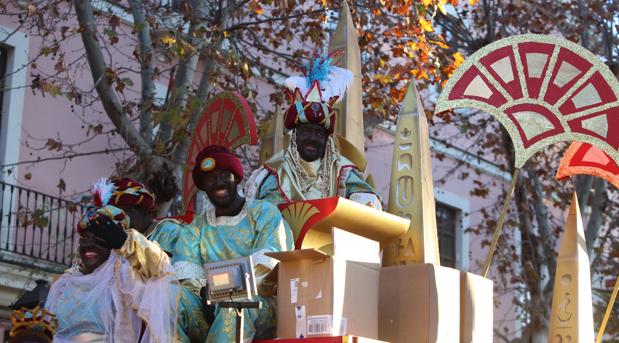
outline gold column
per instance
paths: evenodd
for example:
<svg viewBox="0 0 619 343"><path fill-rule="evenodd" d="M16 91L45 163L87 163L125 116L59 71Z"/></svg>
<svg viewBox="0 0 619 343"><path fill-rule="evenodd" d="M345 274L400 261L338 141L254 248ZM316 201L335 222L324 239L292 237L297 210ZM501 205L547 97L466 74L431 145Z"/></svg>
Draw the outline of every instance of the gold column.
<svg viewBox="0 0 619 343"><path fill-rule="evenodd" d="M554 285L548 342L577 342L581 343L594 342L592 303L589 260L586 247L584 231L576 194L574 193L567 220L565 225L557 262Z"/></svg>
<svg viewBox="0 0 619 343"><path fill-rule="evenodd" d="M260 161L265 162L275 154L283 149L284 145L283 122L283 112L278 108L273 118L272 119L267 132L262 138L261 146L260 151Z"/></svg>
<svg viewBox="0 0 619 343"><path fill-rule="evenodd" d="M428 263L440 265L433 186L428 126L424 110L416 88L414 80L411 80L402 107L398 116L393 157L388 212L411 220L409 229L404 235L385 247L383 265L387 266L392 265L414 263Z"/></svg>
<svg viewBox="0 0 619 343"><path fill-rule="evenodd" d="M364 157L365 145L362 99L362 81L360 52L355 29L349 7L345 0L339 15L339 19L336 30L330 39L329 51L340 50L344 52L340 66L348 69L352 71L354 75L353 81L344 99L337 104L334 109L337 115L336 128L336 133L345 138L357 150L356 154L362 154ZM346 153L342 152L347 158Z"/></svg>

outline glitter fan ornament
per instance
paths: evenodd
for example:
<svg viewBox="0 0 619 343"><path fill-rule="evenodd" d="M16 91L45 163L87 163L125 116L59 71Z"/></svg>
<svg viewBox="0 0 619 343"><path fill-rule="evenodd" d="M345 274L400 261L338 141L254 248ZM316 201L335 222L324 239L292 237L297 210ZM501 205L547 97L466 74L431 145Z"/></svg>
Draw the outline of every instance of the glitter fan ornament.
<svg viewBox="0 0 619 343"><path fill-rule="evenodd" d="M619 161L619 82L609 68L595 55L581 46L562 38L545 35L526 34L506 38L488 45L471 55L456 71L448 81L438 100L435 113L439 113L457 108L475 108L493 116L505 127L514 145L515 165L513 176L483 269L483 276L487 275L492 258L520 171L528 159L548 145L561 141L579 141L591 144L603 151L615 162Z"/></svg>
<svg viewBox="0 0 619 343"><path fill-rule="evenodd" d="M590 144L581 142L573 142L566 151L555 176L556 180L564 180L575 175L582 174L600 177L604 179L619 189L619 167L616 162L609 157L605 152Z"/></svg>

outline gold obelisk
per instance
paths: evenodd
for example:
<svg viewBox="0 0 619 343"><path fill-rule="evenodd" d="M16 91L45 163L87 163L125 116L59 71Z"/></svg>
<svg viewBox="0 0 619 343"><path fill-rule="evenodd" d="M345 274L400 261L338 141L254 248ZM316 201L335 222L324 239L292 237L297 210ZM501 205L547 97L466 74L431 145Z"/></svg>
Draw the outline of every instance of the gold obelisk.
<svg viewBox="0 0 619 343"><path fill-rule="evenodd" d="M362 81L360 52L357 37L349 7L346 1L344 1L339 16L338 24L334 33L330 39L329 47L329 51L342 50L343 55L339 65L344 68L351 70L354 76L353 81L346 94L345 98L333 107L337 115L336 124L336 133L341 137L345 138L356 151L348 153L346 148L342 148L341 153L355 163L359 168L364 169L365 164L355 160L354 156L364 156L365 146L362 99Z"/></svg>
<svg viewBox="0 0 619 343"><path fill-rule="evenodd" d="M383 266L413 263L428 263L440 265L433 186L428 126L425 114L414 80L411 80L402 107L398 116L394 146L388 211L393 214L410 219L411 223L408 232L395 241L385 246Z"/></svg>
<svg viewBox="0 0 619 343"><path fill-rule="evenodd" d="M270 123L267 133L263 136L260 149L260 161L265 162L275 154L284 148L283 120L283 112L278 108Z"/></svg>
<svg viewBox="0 0 619 343"><path fill-rule="evenodd" d="M583 343L594 342L592 300L589 262L581 216L576 195L574 192L567 220L564 229L558 257L554 285L548 342L576 342Z"/></svg>

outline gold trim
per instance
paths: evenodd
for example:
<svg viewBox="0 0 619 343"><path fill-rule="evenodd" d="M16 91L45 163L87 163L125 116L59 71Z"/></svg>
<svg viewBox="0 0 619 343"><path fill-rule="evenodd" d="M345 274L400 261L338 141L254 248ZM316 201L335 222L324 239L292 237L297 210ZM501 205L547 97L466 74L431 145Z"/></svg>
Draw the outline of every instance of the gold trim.
<svg viewBox="0 0 619 343"><path fill-rule="evenodd" d="M599 72L610 87L615 92L615 96L619 99L619 82L609 68L604 64L592 53L578 44L554 36L531 34L526 34L506 38L490 44L480 49L463 62L448 81L437 102L435 113L438 113L457 108L474 108L492 115L504 126L512 139L516 153L515 168L522 168L528 159L544 147L562 141L582 141L596 146L608 154L613 160L619 164L619 152L603 140L587 134L572 132L567 122L571 120L613 107L616 102L603 104L594 108L566 116L561 115L558 110L576 90L589 80L595 72ZM481 58L491 52L506 46L511 46L514 56L523 95L522 99L511 101L497 108L477 100L465 99L449 100L448 98L454 87L465 73L474 66L482 72L478 65ZM554 45L554 49L542 85L547 88L552 76L552 69L558 57L558 51L563 48L575 53L592 64L591 68L553 106L545 102L542 97L547 91L541 88L539 97L535 99L529 98L529 93L526 83L522 60L517 48L519 43L542 43ZM517 127L503 112L505 108L523 103L532 103L544 106L555 115L561 123L565 132L542 140L525 149L520 138ZM498 87L497 91L502 92L503 87Z"/></svg>

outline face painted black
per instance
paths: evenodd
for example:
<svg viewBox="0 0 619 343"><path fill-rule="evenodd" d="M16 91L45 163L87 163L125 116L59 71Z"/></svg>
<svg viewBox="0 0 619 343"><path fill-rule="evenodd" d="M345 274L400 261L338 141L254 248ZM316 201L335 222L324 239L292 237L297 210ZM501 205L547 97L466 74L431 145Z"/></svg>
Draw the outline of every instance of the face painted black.
<svg viewBox="0 0 619 343"><path fill-rule="evenodd" d="M210 201L218 210L226 212L236 205L241 198L238 193L237 189L240 179L228 170L216 169L206 173L202 181L201 189L205 191Z"/></svg>
<svg viewBox="0 0 619 343"><path fill-rule="evenodd" d="M323 157L324 154L328 136L327 130L318 124L308 123L310 124L301 124L296 127L296 135L297 149L300 156L307 162L311 162Z"/></svg>
<svg viewBox="0 0 619 343"><path fill-rule="evenodd" d="M82 271L85 274L89 274L106 261L109 257L111 250L101 245L101 239L97 237L91 232L86 230L80 235L79 242L78 253L83 266Z"/></svg>

